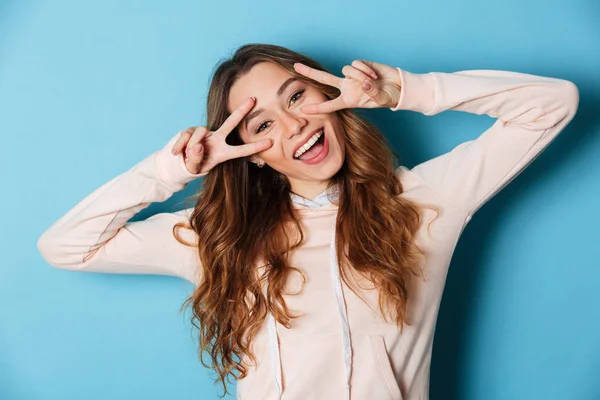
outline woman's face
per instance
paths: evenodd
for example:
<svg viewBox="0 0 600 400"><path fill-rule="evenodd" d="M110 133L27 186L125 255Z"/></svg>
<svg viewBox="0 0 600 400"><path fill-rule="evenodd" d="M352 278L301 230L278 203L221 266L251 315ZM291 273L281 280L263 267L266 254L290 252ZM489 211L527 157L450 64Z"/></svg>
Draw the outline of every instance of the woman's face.
<svg viewBox="0 0 600 400"><path fill-rule="evenodd" d="M227 107L230 113L250 97L256 97L255 105L237 127L244 144L270 138L274 141L273 146L252 156L252 161L263 161L272 168L287 176L295 193L311 198L315 196L325 189L328 181L341 167L344 159L345 151L339 118L336 113L320 114L305 114L300 110L301 106L326 101L325 95L316 88L294 77L282 67L269 62L263 62L254 66L249 72L238 79L231 89Z"/></svg>

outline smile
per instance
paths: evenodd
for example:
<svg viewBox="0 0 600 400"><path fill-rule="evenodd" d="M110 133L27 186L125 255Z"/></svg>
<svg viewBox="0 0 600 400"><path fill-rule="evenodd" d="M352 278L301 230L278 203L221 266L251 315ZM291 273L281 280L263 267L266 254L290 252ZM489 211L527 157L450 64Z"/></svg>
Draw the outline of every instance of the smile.
<svg viewBox="0 0 600 400"><path fill-rule="evenodd" d="M297 159L300 157L315 145L323 135L325 130L321 129L315 133L305 144L298 149L294 155L294 158Z"/></svg>
<svg viewBox="0 0 600 400"><path fill-rule="evenodd" d="M306 141L304 145L300 146L296 151L294 158L297 161L307 165L314 165L319 164L327 158L329 153L329 139L323 127L316 132Z"/></svg>

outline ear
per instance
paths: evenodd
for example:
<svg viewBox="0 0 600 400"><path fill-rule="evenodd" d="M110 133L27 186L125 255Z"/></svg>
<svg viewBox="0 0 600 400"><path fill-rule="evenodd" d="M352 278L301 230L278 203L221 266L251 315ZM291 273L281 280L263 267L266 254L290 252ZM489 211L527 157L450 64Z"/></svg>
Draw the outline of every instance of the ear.
<svg viewBox="0 0 600 400"><path fill-rule="evenodd" d="M264 162L260 157L252 156L249 159L250 162L257 164L264 163Z"/></svg>

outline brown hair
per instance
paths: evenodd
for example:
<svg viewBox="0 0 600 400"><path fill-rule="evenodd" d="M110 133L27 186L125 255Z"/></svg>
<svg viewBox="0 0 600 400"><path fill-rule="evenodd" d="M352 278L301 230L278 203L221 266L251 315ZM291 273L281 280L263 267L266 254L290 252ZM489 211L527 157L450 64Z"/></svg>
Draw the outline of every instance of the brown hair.
<svg viewBox="0 0 600 400"><path fill-rule="evenodd" d="M245 158L237 158L218 164L205 177L201 190L191 198L196 203L189 222L191 226L177 225L193 229L198 235L198 249L202 281L182 306L192 308L192 323L199 331L199 351L202 364L215 369L226 393L226 380L245 377L248 371L243 362L244 356L255 362L250 343L270 311L279 323L289 327L291 316L282 295L286 279L295 268L289 262L292 251L302 245L304 238L299 219L294 211L290 197L290 185L287 177L267 165L259 169ZM395 173L400 157L391 150L386 138L373 124L349 110L337 111L347 154L340 170L331 180L330 184L340 184L337 223L337 253L343 280L348 284L345 271L348 267L368 278L379 289L379 308L385 319L388 310L399 327L407 322L407 305L410 285L414 277L421 275L418 259L425 254L413 240L422 220L418 205L399 195L404 191ZM293 65L297 62L325 71L319 63L301 54L279 46L264 44L248 44L239 48L230 59L221 62L214 73L208 94L206 127L210 130L217 130L228 117L227 102L232 85L255 65L262 62L271 62L285 69L292 75L316 87L330 100L339 95L339 89L309 80L295 71ZM233 145L243 144L240 134L235 129L226 140ZM210 357L210 365L203 361L203 353ZM257 275L258 266L264 267L264 275ZM266 297L262 290L267 283Z"/></svg>

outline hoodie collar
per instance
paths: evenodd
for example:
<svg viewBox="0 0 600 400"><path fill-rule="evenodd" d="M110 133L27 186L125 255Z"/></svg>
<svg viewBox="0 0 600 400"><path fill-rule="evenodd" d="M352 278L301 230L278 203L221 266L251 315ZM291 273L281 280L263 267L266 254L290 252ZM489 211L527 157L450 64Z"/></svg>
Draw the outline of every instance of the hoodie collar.
<svg viewBox="0 0 600 400"><path fill-rule="evenodd" d="M291 199L294 204L305 206L311 209L315 209L319 208L323 206L332 204L332 201L337 201L339 196L339 188L337 184L335 184L322 192L313 199L308 199L302 196L292 193L290 195Z"/></svg>

